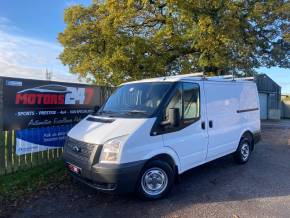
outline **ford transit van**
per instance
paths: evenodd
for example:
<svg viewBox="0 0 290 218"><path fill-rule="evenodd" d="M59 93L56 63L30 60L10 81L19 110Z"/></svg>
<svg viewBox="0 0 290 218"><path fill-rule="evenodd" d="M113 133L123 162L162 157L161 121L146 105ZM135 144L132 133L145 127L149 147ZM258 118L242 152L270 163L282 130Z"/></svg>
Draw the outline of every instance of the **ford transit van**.
<svg viewBox="0 0 290 218"><path fill-rule="evenodd" d="M260 118L258 96L256 85L251 81L227 79L218 77L210 77L206 78L189 75L150 79L126 83L119 86L100 109L96 113L89 115L70 130L64 149L64 157L66 165L73 176L84 183L96 189L106 192L122 193L127 192L135 192L140 196L146 199L157 199L166 195L172 187L176 178L185 171L231 153L238 164L243 164L248 161L260 136Z"/></svg>

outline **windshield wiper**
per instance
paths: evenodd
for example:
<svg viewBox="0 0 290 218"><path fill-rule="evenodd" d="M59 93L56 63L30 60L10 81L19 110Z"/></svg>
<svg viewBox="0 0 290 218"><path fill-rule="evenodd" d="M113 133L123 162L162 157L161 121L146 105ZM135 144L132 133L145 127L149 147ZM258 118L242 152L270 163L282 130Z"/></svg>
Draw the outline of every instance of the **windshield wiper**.
<svg viewBox="0 0 290 218"><path fill-rule="evenodd" d="M146 111L140 110L131 110L129 111L125 111L125 113L130 114L141 114L148 115L150 114Z"/></svg>
<svg viewBox="0 0 290 218"><path fill-rule="evenodd" d="M104 110L99 112L102 114L116 114L118 112Z"/></svg>

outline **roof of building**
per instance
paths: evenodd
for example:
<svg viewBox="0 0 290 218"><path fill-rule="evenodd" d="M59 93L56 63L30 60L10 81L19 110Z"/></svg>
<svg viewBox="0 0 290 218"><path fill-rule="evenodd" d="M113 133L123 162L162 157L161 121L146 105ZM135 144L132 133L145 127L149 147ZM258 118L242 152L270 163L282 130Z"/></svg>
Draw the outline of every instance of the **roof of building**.
<svg viewBox="0 0 290 218"><path fill-rule="evenodd" d="M274 85L281 88L282 87L278 84L270 77L266 74L259 74L255 76L256 78L255 77L256 80L260 79L264 79L262 80L267 79L268 80Z"/></svg>

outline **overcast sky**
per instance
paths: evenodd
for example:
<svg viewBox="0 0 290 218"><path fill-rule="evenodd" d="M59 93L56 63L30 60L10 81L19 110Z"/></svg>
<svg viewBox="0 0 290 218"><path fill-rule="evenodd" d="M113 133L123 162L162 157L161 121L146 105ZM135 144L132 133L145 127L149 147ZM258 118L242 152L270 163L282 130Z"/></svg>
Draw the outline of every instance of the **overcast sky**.
<svg viewBox="0 0 290 218"><path fill-rule="evenodd" d="M91 0L4 0L0 0L0 76L6 76L30 78L45 79L45 70L53 72L53 80L76 82L78 81L78 77L69 73L67 67L64 67L58 59L58 56L63 49L56 39L58 33L63 31L65 27L63 20L63 12L65 8L78 3L85 5L90 4ZM282 87L282 92L286 93L290 93L290 70L275 68L268 69L262 67L259 71L267 74Z"/></svg>

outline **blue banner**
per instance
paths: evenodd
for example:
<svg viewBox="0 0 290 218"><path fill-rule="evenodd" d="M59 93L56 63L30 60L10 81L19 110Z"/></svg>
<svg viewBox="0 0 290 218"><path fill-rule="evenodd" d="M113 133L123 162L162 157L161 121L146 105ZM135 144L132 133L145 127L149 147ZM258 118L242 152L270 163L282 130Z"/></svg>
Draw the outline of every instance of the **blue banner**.
<svg viewBox="0 0 290 218"><path fill-rule="evenodd" d="M68 132L74 125L72 124L67 124L69 125L65 125L46 127L20 130L16 131L16 154L19 155L36 152L63 147L65 142L66 136Z"/></svg>

